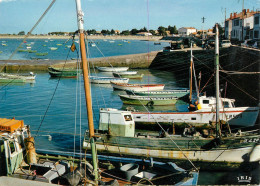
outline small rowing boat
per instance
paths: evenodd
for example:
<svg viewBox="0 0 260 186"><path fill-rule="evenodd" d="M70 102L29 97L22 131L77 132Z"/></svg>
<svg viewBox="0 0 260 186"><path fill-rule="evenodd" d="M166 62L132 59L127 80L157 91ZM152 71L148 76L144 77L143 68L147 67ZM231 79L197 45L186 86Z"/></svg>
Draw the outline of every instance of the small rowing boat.
<svg viewBox="0 0 260 186"><path fill-rule="evenodd" d="M164 105L174 105L177 101L178 98L176 97L156 97L144 96L126 95L119 95L120 98L124 104L139 105L151 106Z"/></svg>
<svg viewBox="0 0 260 186"><path fill-rule="evenodd" d="M117 83L111 82L112 86L113 86L114 90L125 90L142 91L146 91L159 90L163 90L165 85L163 84L133 84L121 83Z"/></svg>
<svg viewBox="0 0 260 186"><path fill-rule="evenodd" d="M111 82L124 83L128 83L129 79L127 78L120 78L108 77L104 77L90 76L89 78L91 83L102 84L110 84Z"/></svg>
<svg viewBox="0 0 260 186"><path fill-rule="evenodd" d="M128 67L96 67L99 71L106 72L117 72L126 71L130 68Z"/></svg>

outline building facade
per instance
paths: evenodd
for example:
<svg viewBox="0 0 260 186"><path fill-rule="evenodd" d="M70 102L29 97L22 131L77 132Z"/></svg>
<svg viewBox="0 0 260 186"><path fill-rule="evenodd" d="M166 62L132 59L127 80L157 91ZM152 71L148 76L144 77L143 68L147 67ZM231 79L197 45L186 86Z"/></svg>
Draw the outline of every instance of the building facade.
<svg viewBox="0 0 260 186"><path fill-rule="evenodd" d="M241 41L243 41L246 39L253 39L254 37L254 26L255 28L254 19L255 21L255 18L257 23L257 18L253 15L257 14L257 12L244 9L242 12L238 13L231 13L229 18L225 20L225 38L230 39ZM259 26L259 22L258 20L258 24ZM257 35L257 31L256 29L256 33Z"/></svg>
<svg viewBox="0 0 260 186"><path fill-rule="evenodd" d="M191 27L182 27L178 29L178 34L181 36L189 36L193 33L196 33L197 31L195 28Z"/></svg>
<svg viewBox="0 0 260 186"><path fill-rule="evenodd" d="M253 39L260 39L260 21L259 23L260 19L260 13L256 13L255 15L254 13L254 20L253 35Z"/></svg>

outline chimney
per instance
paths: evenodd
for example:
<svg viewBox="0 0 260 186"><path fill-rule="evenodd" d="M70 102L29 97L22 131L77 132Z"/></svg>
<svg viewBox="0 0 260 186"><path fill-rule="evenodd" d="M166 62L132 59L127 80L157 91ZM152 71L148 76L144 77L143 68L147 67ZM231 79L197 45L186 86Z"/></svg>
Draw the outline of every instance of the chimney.
<svg viewBox="0 0 260 186"><path fill-rule="evenodd" d="M243 9L243 13L242 11L243 15L246 15L246 9Z"/></svg>
<svg viewBox="0 0 260 186"><path fill-rule="evenodd" d="M236 18L237 14L235 11L233 19L234 18Z"/></svg>
<svg viewBox="0 0 260 186"><path fill-rule="evenodd" d="M230 21L233 17L232 16L232 13L230 13Z"/></svg>
<svg viewBox="0 0 260 186"><path fill-rule="evenodd" d="M251 10L247 9L247 13L251 12L249 11Z"/></svg>

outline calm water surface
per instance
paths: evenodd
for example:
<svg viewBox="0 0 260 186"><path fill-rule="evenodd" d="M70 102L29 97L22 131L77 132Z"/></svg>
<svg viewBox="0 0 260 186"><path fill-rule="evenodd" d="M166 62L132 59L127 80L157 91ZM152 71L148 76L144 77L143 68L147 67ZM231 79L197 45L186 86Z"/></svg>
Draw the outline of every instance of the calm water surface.
<svg viewBox="0 0 260 186"><path fill-rule="evenodd" d="M166 42L161 42L161 45L154 45L154 42L150 41L130 40L126 42L123 40L115 40L111 43L112 40L89 40L89 42L95 42L96 47L91 47L90 43L88 44L89 50L89 58L99 57L103 57L132 54L142 53L146 53L152 51L156 51L161 50L170 43ZM76 52L72 53L69 49L72 43L71 39L68 41L64 39L57 39L53 40L49 39L28 39L27 43L23 43L19 49L27 49L28 46L32 48L29 50L34 50L38 53L49 53L45 56L37 56L36 53L21 52L17 52L12 59L23 59L23 60L35 58L53 59L60 60L66 59L68 56L68 59L77 58ZM0 59L8 59L11 54L12 54L22 41L21 39L0 39L0 52ZM54 47L58 50L51 50L50 47Z"/></svg>

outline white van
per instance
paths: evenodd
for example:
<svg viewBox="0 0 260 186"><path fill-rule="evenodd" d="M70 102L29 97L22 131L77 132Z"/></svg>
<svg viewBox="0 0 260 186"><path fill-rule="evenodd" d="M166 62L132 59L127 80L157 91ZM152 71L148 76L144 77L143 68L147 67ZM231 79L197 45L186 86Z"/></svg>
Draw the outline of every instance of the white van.
<svg viewBox="0 0 260 186"><path fill-rule="evenodd" d="M230 47L231 45L231 44L230 40L222 40L221 43L221 47Z"/></svg>

